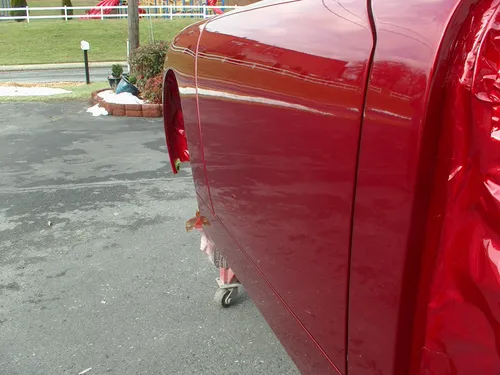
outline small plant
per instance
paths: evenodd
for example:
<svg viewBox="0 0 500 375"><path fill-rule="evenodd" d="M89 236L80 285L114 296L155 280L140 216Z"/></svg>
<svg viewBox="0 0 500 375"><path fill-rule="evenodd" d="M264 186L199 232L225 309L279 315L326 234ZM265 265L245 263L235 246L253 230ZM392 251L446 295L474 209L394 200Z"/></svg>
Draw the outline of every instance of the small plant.
<svg viewBox="0 0 500 375"><path fill-rule="evenodd" d="M162 104L162 84L163 79L162 74L156 76L147 80L144 87L143 94L145 99L154 104Z"/></svg>
<svg viewBox="0 0 500 375"><path fill-rule="evenodd" d="M131 70L137 78L137 85L141 90L145 89L146 84L148 80L157 76L163 72L163 68L165 57L169 47L169 43L165 41L159 41L152 43L143 45L133 51L130 57Z"/></svg>
<svg viewBox="0 0 500 375"><path fill-rule="evenodd" d="M137 80L136 76L132 74L133 75L129 75L128 79L129 83L134 84L132 85L136 85L137 81Z"/></svg>
<svg viewBox="0 0 500 375"><path fill-rule="evenodd" d="M112 66L112 76L115 78L119 78L122 76L123 72L123 67L119 64L115 64L113 65Z"/></svg>
<svg viewBox="0 0 500 375"><path fill-rule="evenodd" d="M25 0L11 0L11 7L14 8L23 8L27 7L27 1ZM22 10L14 10L10 11L10 16L13 17L23 17L27 16L27 12ZM20 22L22 22L26 20L24 19L16 18L15 21Z"/></svg>

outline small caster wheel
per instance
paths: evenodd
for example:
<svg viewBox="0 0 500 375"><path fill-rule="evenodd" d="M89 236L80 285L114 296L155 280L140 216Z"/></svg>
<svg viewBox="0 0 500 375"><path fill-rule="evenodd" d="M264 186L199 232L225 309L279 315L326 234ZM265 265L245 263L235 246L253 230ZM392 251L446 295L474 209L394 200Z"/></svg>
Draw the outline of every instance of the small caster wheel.
<svg viewBox="0 0 500 375"><path fill-rule="evenodd" d="M232 301L232 291L228 289L218 289L214 297L214 301L219 304L220 303L222 307L226 308L230 306Z"/></svg>

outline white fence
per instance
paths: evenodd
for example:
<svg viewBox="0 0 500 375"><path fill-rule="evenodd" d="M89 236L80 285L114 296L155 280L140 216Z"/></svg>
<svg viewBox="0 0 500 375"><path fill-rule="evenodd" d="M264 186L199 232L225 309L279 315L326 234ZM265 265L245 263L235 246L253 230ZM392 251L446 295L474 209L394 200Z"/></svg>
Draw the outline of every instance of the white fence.
<svg viewBox="0 0 500 375"><path fill-rule="evenodd" d="M0 13L6 12L9 16L4 16L0 16L0 20L25 20L29 23L31 20L46 19L63 19L67 21L71 19L98 19L102 20L110 18L128 18L127 6L91 6L69 7L34 7L12 8L0 8ZM215 14L214 9L220 9L224 11L236 9L238 6L212 6L202 5L192 6L161 5L157 6L140 6L138 7L145 12L138 15L143 18L163 18L172 19L178 17L186 17L207 18L211 17ZM94 10L95 14L69 14L71 10L80 10L85 11ZM48 15L35 15L41 11L53 11L60 14ZM23 16L11 16L9 11L22 11Z"/></svg>

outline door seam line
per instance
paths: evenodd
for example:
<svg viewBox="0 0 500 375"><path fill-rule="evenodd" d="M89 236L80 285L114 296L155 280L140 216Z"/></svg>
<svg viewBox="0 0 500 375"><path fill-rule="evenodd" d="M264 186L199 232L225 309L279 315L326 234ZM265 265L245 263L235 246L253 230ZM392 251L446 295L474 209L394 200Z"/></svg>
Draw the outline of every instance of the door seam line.
<svg viewBox="0 0 500 375"><path fill-rule="evenodd" d="M354 231L356 198L358 181L361 150L361 145L363 129L365 118L365 114L370 81L373 68L375 53L377 45L377 35L375 22L372 5L372 0L366 0L366 9L370 24L372 35L372 46L366 70L365 86L365 90L362 104L361 119L358 130L357 150L355 164L354 180L352 193L350 231L349 249L347 273L347 294L345 318L345 350L346 356L345 360L346 364L345 370L345 375L348 375L349 371L349 323L351 296L351 276L353 243L354 239Z"/></svg>

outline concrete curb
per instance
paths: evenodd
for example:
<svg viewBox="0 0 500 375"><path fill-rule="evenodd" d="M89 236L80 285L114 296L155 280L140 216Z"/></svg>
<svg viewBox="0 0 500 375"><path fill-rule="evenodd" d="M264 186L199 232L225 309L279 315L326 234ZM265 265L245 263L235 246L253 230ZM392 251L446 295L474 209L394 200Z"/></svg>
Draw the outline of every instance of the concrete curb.
<svg viewBox="0 0 500 375"><path fill-rule="evenodd" d="M43 70L66 69L73 69L84 68L84 62L80 63L75 63L53 64L43 64L21 65L8 65L0 66L0 71L12 71L35 70ZM99 68L110 67L110 71L113 64L119 64L126 68L128 62L90 62L89 65L90 68Z"/></svg>

